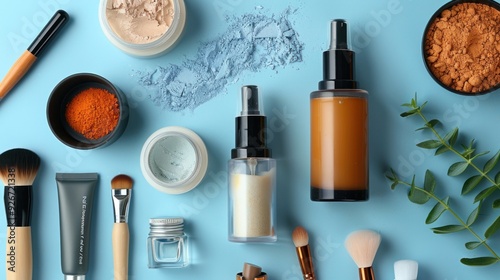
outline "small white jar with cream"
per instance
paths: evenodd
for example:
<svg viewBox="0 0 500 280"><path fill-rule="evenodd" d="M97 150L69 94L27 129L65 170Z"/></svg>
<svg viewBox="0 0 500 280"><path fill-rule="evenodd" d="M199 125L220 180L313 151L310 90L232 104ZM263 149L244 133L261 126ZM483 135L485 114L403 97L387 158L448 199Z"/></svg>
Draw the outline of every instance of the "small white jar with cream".
<svg viewBox="0 0 500 280"><path fill-rule="evenodd" d="M143 57L152 57L161 55L167 52L173 48L179 40L184 30L186 19L186 9L184 0L101 0L99 8L99 18L101 27L104 33L111 43L126 53L134 56Z"/></svg>
<svg viewBox="0 0 500 280"><path fill-rule="evenodd" d="M196 187L201 181L205 175L208 164L208 155L206 147L201 138L194 132L186 128L174 126L162 128L153 133L144 143L141 153L141 169L145 178L151 186L163 192L170 194L181 194L189 191Z"/></svg>

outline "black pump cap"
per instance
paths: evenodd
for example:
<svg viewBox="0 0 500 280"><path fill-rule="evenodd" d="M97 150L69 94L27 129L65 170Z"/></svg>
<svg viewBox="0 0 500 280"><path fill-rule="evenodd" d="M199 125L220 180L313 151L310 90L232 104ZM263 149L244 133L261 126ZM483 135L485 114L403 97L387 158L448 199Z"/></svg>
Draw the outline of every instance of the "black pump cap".
<svg viewBox="0 0 500 280"><path fill-rule="evenodd" d="M332 89L354 89L358 87L354 77L354 63L355 53L349 49L348 36L348 31L347 22L342 19L336 19L331 22L331 36L330 49L324 52L323 53L323 80L319 82L319 90Z"/></svg>
<svg viewBox="0 0 500 280"><path fill-rule="evenodd" d="M231 154L231 158L271 157L271 151L267 147L266 143L267 139L267 118L263 114L263 109L260 104L258 88L252 84L247 86L243 86L241 91L242 103L242 109L240 115L235 118L235 144L236 148L232 149Z"/></svg>

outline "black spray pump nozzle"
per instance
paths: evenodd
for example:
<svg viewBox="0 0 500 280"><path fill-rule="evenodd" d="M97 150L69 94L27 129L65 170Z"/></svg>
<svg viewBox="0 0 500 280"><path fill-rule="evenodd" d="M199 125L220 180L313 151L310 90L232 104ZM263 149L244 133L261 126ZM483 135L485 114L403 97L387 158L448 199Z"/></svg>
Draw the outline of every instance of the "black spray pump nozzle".
<svg viewBox="0 0 500 280"><path fill-rule="evenodd" d="M358 87L354 77L354 59L355 55L353 51L349 49L348 36L348 26L346 21L342 19L336 19L331 22L331 28L330 49L324 52L323 53L323 80L319 82L319 90L338 89L354 89Z"/></svg>
<svg viewBox="0 0 500 280"><path fill-rule="evenodd" d="M349 50L348 41L347 23L345 20L339 19L340 20L335 20L331 21L331 33L330 50Z"/></svg>
<svg viewBox="0 0 500 280"><path fill-rule="evenodd" d="M236 148L232 149L231 154L231 158L267 157L271 157L271 151L267 147L267 118L263 114L263 110L262 101L259 95L258 87L253 85L248 85L241 88L241 103L242 107L240 115L235 118L235 144Z"/></svg>
<svg viewBox="0 0 500 280"><path fill-rule="evenodd" d="M247 85L249 86L243 86L241 90L242 96L242 107L241 114L242 116L247 115L260 115L261 106L259 102L259 97L258 90L257 86L251 85Z"/></svg>

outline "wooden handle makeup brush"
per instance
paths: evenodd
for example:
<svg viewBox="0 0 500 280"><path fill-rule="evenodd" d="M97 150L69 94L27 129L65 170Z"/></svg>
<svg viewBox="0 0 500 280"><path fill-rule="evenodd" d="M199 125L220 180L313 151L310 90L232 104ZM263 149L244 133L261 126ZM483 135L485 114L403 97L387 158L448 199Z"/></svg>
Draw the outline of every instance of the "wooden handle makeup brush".
<svg viewBox="0 0 500 280"><path fill-rule="evenodd" d="M353 232L346 238L345 245L347 250L358 267L359 271L359 280L375 280L375 278L372 265L379 246L381 241L381 236L377 233L373 231L369 230L362 230Z"/></svg>
<svg viewBox="0 0 500 280"><path fill-rule="evenodd" d="M5 152L0 155L0 177L4 184L4 202L7 221L6 250L6 280L31 280L33 263L32 258L31 221L32 185L35 179L40 163L40 159L34 152L24 149L13 149Z"/></svg>
<svg viewBox="0 0 500 280"><path fill-rule="evenodd" d="M115 218L112 233L113 261L114 259L114 280L128 280L128 267L129 245L129 238L128 215L131 195L131 191L133 186L133 180L129 176L121 174L114 177L111 182L113 206Z"/></svg>
<svg viewBox="0 0 500 280"><path fill-rule="evenodd" d="M313 263L312 256L310 251L310 247L308 243L309 239L307 231L303 227L297 226L294 230L292 234L292 238L295 245L298 258L302 271L304 280L315 280L314 268Z"/></svg>
<svg viewBox="0 0 500 280"><path fill-rule="evenodd" d="M27 72L43 50L54 37L69 18L68 14L62 10L58 10L39 34L26 51L20 56L0 83L0 100L4 98L7 94Z"/></svg>

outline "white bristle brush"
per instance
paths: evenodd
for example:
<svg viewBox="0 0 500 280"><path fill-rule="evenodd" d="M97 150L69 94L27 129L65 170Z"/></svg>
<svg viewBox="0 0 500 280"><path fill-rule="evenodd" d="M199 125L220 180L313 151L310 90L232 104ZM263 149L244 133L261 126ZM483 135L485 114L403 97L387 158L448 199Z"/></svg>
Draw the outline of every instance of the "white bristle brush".
<svg viewBox="0 0 500 280"><path fill-rule="evenodd" d="M375 280L375 278L372 265L381 241L381 235L371 230L360 230L351 233L347 237L345 241L345 245L347 250L358 267L359 269L359 276L360 280Z"/></svg>
<svg viewBox="0 0 500 280"><path fill-rule="evenodd" d="M416 261L412 260L399 260L394 263L394 266L395 280L416 280L418 275L418 264Z"/></svg>
<svg viewBox="0 0 500 280"><path fill-rule="evenodd" d="M304 280L315 280L316 278L314 272L314 268L312 255L310 250L309 241L309 237L307 231L303 227L299 226L294 229L292 234L292 238L294 243L296 247L296 251L298 258L302 271Z"/></svg>

